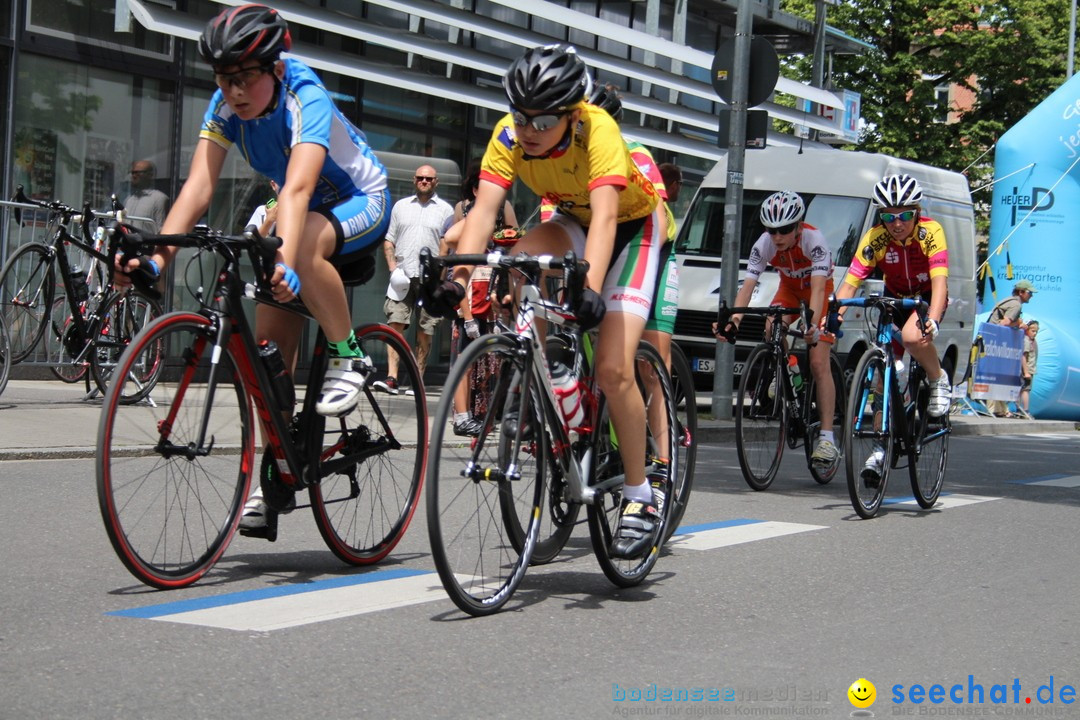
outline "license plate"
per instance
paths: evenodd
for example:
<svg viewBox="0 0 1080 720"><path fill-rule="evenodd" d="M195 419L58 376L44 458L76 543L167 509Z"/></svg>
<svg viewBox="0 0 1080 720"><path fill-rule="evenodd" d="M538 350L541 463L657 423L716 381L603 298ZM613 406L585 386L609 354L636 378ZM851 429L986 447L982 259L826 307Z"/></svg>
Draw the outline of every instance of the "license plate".
<svg viewBox="0 0 1080 720"><path fill-rule="evenodd" d="M693 358L692 362L694 372L707 373L713 373L715 370L715 359L711 358ZM744 362L735 362L733 365L733 375L738 376L742 375Z"/></svg>

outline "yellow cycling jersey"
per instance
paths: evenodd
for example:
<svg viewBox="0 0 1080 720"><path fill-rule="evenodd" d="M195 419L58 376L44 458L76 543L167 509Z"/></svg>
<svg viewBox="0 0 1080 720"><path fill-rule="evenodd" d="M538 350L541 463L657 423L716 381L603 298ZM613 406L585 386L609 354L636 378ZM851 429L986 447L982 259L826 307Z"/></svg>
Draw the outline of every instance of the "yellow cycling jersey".
<svg viewBox="0 0 1080 720"><path fill-rule="evenodd" d="M579 106L580 118L572 130L546 157L527 157L516 139L512 117L509 113L496 125L483 158L480 178L510 189L515 178L519 178L544 201L553 205L562 213L570 215L587 227L591 221L590 192L596 187L611 185L620 190L617 222L621 222L648 217L656 207L659 198L656 188L635 164L614 120L603 109L583 103Z"/></svg>

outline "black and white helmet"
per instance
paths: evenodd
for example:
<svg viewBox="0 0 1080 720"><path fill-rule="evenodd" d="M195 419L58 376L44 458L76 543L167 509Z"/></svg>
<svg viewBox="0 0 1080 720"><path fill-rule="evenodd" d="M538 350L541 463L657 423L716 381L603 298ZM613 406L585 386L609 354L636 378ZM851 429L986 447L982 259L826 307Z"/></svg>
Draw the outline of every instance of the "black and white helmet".
<svg viewBox="0 0 1080 720"><path fill-rule="evenodd" d="M209 21L199 41L199 51L204 60L214 67L237 65L252 60L261 62L276 61L282 52L291 49L291 38L287 23L275 9L259 4L246 4L236 7L227 8Z"/></svg>
<svg viewBox="0 0 1080 720"><path fill-rule="evenodd" d="M565 112L584 100L591 87L591 80L585 63L572 46L565 44L555 44L533 48L527 51L510 65L503 79L503 86L511 106L517 109L552 112Z"/></svg>
<svg viewBox="0 0 1080 720"><path fill-rule="evenodd" d="M615 89L602 84L594 84L594 88L588 99L589 103L598 107L604 110L617 122L621 120L622 114L622 106L621 99Z"/></svg>
<svg viewBox="0 0 1080 720"><path fill-rule="evenodd" d="M915 206L920 203L923 197L923 189L917 180L908 174L899 174L885 177L875 185L873 193L874 202L879 206L884 208L889 207L893 208Z"/></svg>
<svg viewBox="0 0 1080 720"><path fill-rule="evenodd" d="M760 207L760 219L765 228L779 228L800 221L805 213L805 205L802 199L797 193L790 191L779 191L767 197Z"/></svg>

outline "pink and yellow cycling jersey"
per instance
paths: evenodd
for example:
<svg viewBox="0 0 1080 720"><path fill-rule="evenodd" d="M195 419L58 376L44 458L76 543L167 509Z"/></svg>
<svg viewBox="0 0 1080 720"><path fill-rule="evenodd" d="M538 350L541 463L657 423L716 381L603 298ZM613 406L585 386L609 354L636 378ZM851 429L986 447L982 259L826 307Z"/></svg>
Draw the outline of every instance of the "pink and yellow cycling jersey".
<svg viewBox="0 0 1080 720"><path fill-rule="evenodd" d="M897 242L883 225L876 225L860 240L845 277L845 282L857 288L877 267L882 270L886 291L893 296L904 297L913 297L930 291L932 278L940 276L948 277L948 255L945 234L939 223L927 217L920 217L912 235L903 242Z"/></svg>
<svg viewBox="0 0 1080 720"><path fill-rule="evenodd" d="M512 118L509 113L496 125L484 155L480 178L508 189L518 177L545 202L552 204L559 212L572 216L586 228L591 221L590 192L600 186L611 185L619 189L618 223L648 217L657 206L659 198L656 188L635 164L614 120L604 110L588 104L581 104L579 122L563 141L545 157L527 157L516 139Z"/></svg>
<svg viewBox="0 0 1080 720"><path fill-rule="evenodd" d="M755 243L752 249L747 263L746 276L756 281L769 264L780 273L780 287L798 291L809 289L811 276L821 276L831 278L833 270L832 256L823 234L816 228L806 223L800 223L802 229L799 241L787 250L779 250L768 233L763 233Z"/></svg>

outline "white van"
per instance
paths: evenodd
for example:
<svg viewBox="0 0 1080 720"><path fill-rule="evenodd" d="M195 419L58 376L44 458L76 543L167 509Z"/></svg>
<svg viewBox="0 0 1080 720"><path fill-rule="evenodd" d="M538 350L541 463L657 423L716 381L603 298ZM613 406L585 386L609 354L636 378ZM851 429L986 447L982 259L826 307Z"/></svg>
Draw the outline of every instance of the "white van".
<svg viewBox="0 0 1080 720"><path fill-rule="evenodd" d="M744 275L750 248L764 230L758 215L761 202L774 191L791 190L800 194L808 206L805 221L821 230L829 242L835 263L834 284L838 289L859 240L876 222L876 208L870 199L874 185L885 175L905 173L917 178L924 190L923 213L939 222L945 231L949 255L949 306L935 344L954 383L966 373L975 315L975 226L968 180L961 174L883 155L825 149L772 148L746 151L740 258L740 284ZM680 298L674 339L681 345L693 365L699 396L711 394L716 343L709 328L716 318L719 300L723 239L726 163L723 159L706 175L682 222L676 246L680 285ZM847 314L843 335L835 347L849 377L869 340L861 309ZM735 372L737 377L750 349L762 339L764 318L747 314L742 321L736 349ZM766 305L776 293L780 276L772 269L760 277L750 305ZM868 280L858 293L864 293L882 285Z"/></svg>

